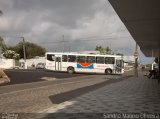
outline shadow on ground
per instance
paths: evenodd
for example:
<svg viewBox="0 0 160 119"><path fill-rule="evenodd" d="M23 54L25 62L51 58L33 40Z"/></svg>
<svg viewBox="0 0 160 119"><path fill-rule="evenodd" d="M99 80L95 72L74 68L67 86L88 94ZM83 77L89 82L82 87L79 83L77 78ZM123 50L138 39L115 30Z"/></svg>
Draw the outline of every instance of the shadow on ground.
<svg viewBox="0 0 160 119"><path fill-rule="evenodd" d="M67 92L62 93L55 95L49 96L49 98L53 104L59 104L65 101L67 101L82 95L89 92L93 91L102 87L106 85L108 85L114 83L119 82L132 76L127 76L123 78L114 79L110 79L104 82L97 84L81 88L78 88L78 89Z"/></svg>

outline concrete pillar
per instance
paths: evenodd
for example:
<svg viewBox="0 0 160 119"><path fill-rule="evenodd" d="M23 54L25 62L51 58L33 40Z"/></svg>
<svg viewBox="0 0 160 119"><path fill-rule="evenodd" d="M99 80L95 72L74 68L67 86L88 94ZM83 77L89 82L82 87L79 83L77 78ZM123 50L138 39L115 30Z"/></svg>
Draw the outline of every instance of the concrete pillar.
<svg viewBox="0 0 160 119"><path fill-rule="evenodd" d="M137 70L138 66L138 44L136 43L135 51L134 53L135 61L134 70L134 74L137 78L138 76L138 68Z"/></svg>
<svg viewBox="0 0 160 119"><path fill-rule="evenodd" d="M160 57L158 57L158 76L160 80Z"/></svg>

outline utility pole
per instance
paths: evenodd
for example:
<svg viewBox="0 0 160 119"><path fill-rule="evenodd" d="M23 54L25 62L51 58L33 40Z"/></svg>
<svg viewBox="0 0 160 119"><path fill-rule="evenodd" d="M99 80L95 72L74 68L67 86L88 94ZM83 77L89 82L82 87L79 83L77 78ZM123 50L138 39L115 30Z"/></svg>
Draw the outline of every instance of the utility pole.
<svg viewBox="0 0 160 119"><path fill-rule="evenodd" d="M24 60L24 68L27 69L26 58L26 57L25 44L25 42L24 37L20 37L23 39L23 48Z"/></svg>
<svg viewBox="0 0 160 119"><path fill-rule="evenodd" d="M71 52L70 50L71 50L70 40L69 42L68 40L68 51Z"/></svg>
<svg viewBox="0 0 160 119"><path fill-rule="evenodd" d="M26 63L26 57L25 46L25 42L24 37L22 37L23 41L23 48L24 60Z"/></svg>
<svg viewBox="0 0 160 119"><path fill-rule="evenodd" d="M63 45L63 53L64 51L64 46L65 48L64 39L64 35L62 35L62 39Z"/></svg>
<svg viewBox="0 0 160 119"><path fill-rule="evenodd" d="M134 69L134 74L137 78L138 76L138 68L137 70L138 66L138 44L136 42L136 45L134 55L135 60Z"/></svg>

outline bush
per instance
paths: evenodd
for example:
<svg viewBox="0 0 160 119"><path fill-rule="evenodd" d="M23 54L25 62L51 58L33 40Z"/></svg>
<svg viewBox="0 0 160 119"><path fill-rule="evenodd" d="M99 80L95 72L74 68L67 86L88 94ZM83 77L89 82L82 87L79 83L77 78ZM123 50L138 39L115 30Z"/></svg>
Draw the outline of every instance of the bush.
<svg viewBox="0 0 160 119"><path fill-rule="evenodd" d="M10 50L6 50L3 54L3 56L7 59L19 59L19 54L14 51Z"/></svg>

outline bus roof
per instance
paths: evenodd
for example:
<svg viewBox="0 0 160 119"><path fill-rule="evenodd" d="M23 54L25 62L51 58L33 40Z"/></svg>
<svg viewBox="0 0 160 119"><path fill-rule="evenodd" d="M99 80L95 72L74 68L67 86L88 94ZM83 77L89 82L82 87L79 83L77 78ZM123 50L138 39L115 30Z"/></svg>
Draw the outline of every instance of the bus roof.
<svg viewBox="0 0 160 119"><path fill-rule="evenodd" d="M82 53L70 52L46 52L46 54L51 54L64 55L74 55L87 56L98 56L107 57L105 56L110 57L118 57L119 58L124 56L118 55L108 55L94 54L86 54Z"/></svg>

